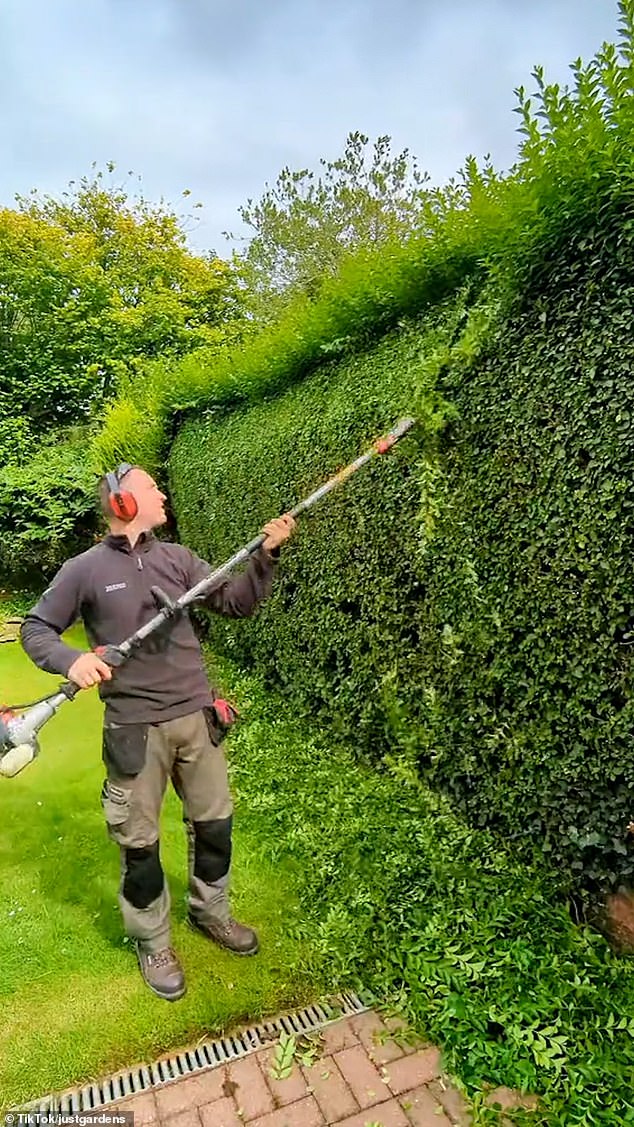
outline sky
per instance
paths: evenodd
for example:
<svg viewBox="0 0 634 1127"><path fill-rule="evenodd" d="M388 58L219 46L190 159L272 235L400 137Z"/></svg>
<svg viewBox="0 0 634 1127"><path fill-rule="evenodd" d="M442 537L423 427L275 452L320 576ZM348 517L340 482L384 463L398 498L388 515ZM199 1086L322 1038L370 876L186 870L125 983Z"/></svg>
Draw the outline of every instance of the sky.
<svg viewBox="0 0 634 1127"><path fill-rule="evenodd" d="M495 168L507 169L515 159L518 142L514 87L534 88L531 72L537 62L545 66L547 81L569 82L569 64L579 56L589 61L604 40L617 40L617 0L0 0L0 206L13 206L15 196L34 188L58 196L70 182L113 160L117 169L106 181L139 188L150 201L164 200L184 217L191 247L227 255L248 234L237 211L249 198L257 200L283 167L318 169L320 158L336 159L343 151L347 134L356 129L372 138L390 134L394 154L407 147L436 185L456 173L467 155L491 155ZM236 238L229 244L221 234L231 230Z"/></svg>

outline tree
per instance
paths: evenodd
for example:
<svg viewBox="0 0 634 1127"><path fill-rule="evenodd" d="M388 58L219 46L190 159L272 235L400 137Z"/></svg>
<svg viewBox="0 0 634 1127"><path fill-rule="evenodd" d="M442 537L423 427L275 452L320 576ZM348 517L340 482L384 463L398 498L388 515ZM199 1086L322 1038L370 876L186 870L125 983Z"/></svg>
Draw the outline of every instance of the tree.
<svg viewBox="0 0 634 1127"><path fill-rule="evenodd" d="M320 278L334 274L343 255L354 246L381 244L392 238L407 237L421 217L428 194L424 187L428 175L420 172L408 149L392 157L390 136L381 136L375 141L372 152L368 153L369 138L359 132L351 132L347 137L343 156L334 161L319 160L324 172L318 176L307 168L294 172L287 167L282 170L274 186L268 186L258 204L250 200L238 210L243 222L255 232L246 250L234 256L246 289L246 300L254 314L265 319L278 309L285 296L299 287L312 296L319 292Z"/></svg>
<svg viewBox="0 0 634 1127"><path fill-rule="evenodd" d="M84 178L59 200L33 193L28 198L17 197L18 210L0 210L0 416L27 418L34 434L41 434L57 426L85 422L116 389L118 375L132 370L144 359L166 354L178 356L194 348L222 343L228 325L241 315L237 276L231 265L212 255L198 256L189 251L179 218L162 204L153 206L142 198L131 199L124 189L105 185L100 171L92 179ZM9 451L0 451L0 465Z"/></svg>

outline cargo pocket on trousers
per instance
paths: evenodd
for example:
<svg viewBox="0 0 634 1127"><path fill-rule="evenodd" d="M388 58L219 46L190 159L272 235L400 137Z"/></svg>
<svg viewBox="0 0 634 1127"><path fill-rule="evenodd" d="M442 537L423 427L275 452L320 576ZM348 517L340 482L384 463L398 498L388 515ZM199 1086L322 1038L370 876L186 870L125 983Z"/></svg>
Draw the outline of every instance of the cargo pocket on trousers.
<svg viewBox="0 0 634 1127"><path fill-rule="evenodd" d="M117 776L135 776L141 772L145 764L148 735L148 724L127 724L125 725L104 725L103 733L102 758L110 773Z"/></svg>
<svg viewBox="0 0 634 1127"><path fill-rule="evenodd" d="M131 800L131 789L117 786L106 779L103 784L101 795L101 802L109 832L116 839L118 834L121 834L130 814Z"/></svg>

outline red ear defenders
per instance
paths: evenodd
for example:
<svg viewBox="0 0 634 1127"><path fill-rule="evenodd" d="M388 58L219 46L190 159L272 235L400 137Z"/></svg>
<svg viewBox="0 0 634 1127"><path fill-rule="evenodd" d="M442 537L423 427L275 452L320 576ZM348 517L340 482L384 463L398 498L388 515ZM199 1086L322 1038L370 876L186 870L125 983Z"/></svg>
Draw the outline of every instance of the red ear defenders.
<svg viewBox="0 0 634 1127"><path fill-rule="evenodd" d="M118 519L125 522L132 522L138 511L137 501L132 494L120 488L121 479L135 466L128 463L121 463L114 472L106 473L106 479L109 491L108 502L111 513Z"/></svg>

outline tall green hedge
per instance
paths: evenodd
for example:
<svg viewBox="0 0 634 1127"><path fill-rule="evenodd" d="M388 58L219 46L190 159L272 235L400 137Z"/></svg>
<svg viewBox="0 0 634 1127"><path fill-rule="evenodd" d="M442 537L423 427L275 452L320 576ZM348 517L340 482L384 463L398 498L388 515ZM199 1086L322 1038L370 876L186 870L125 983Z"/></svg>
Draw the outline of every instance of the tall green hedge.
<svg viewBox="0 0 634 1127"><path fill-rule="evenodd" d="M261 668L289 702L368 755L405 771L420 770L476 822L541 853L587 882L613 885L632 876L633 843L626 826L634 817L630 658L634 632L630 551L632 520L631 264L634 248L634 0L620 0L619 45L605 44L589 64L573 63L574 89L561 89L536 68L537 112L523 88L517 91L522 142L518 164L503 178L468 161L461 179L431 201L428 227L387 259L364 253L347 263L317 303L291 304L282 322L253 337L244 349L206 368L195 361L157 381L148 431L139 424L143 409L123 401L108 422L96 454L112 454L121 442L158 450L177 408L191 412L171 451L170 473L182 537L213 560L226 558L272 514L288 508L405 411L417 415L420 429L384 463L374 465L306 519L288 551L274 597L256 622L212 625L214 644Z"/></svg>
<svg viewBox="0 0 634 1127"><path fill-rule="evenodd" d="M206 557L223 560L270 516L291 506L401 413L417 413L422 427L388 461L376 463L306 519L293 545L287 548L274 598L255 622L211 625L215 645L259 666L286 695L290 708L302 710L368 754L417 766L477 822L549 853L553 861L592 881L613 883L632 874L633 851L625 830L634 813L634 729L630 685L634 592L631 563L634 441L631 327L634 293L630 264L634 248L634 215L627 197L607 186L599 210L586 214L573 236L544 250L510 312L487 311L485 297L469 314L460 302L387 338L377 348L314 375L277 399L223 418L199 418L183 427L172 452L171 477L182 537Z"/></svg>

